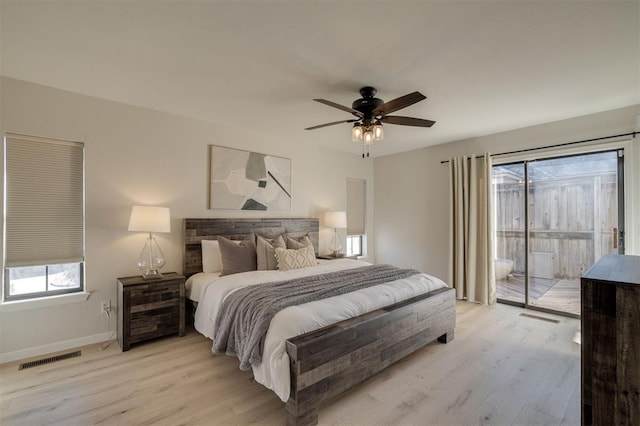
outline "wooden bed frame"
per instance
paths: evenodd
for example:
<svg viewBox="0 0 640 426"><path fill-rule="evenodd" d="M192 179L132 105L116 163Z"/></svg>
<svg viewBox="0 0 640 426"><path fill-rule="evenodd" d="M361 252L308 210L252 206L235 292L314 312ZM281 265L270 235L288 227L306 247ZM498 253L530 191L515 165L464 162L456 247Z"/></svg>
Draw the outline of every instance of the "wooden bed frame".
<svg viewBox="0 0 640 426"><path fill-rule="evenodd" d="M443 288L312 332L288 339L286 349L290 359L291 383L291 394L287 404L287 425L317 425L319 407L324 403L434 340L447 343L453 339L455 323L455 291L450 288ZM233 239L243 239L251 232L274 237L285 232L295 236L309 235L317 252L318 244L318 219L299 218L267 219L184 219L184 275L188 277L202 271L201 252L201 240L223 236Z"/></svg>

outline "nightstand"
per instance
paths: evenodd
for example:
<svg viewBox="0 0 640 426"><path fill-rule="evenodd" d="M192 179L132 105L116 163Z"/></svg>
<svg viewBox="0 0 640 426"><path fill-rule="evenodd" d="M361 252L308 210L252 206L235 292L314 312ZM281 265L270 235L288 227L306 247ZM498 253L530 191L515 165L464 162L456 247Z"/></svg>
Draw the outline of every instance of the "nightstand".
<svg viewBox="0 0 640 426"><path fill-rule="evenodd" d="M323 255L318 255L317 258L320 259L328 260L345 259L350 259L357 260L357 256L356 255L352 256L348 256L344 255L345 256L336 257L330 254L327 254Z"/></svg>
<svg viewBox="0 0 640 426"><path fill-rule="evenodd" d="M118 278L118 341L123 351L129 350L131 344L158 337L176 333L181 337L185 332L185 276L172 272L163 274L162 278L154 280L145 280L139 275L135 276Z"/></svg>

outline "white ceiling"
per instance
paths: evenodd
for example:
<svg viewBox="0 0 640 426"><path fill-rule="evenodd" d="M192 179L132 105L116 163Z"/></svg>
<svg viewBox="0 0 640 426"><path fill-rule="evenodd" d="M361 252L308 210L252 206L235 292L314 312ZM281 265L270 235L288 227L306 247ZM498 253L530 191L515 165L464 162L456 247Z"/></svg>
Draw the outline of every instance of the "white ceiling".
<svg viewBox="0 0 640 426"><path fill-rule="evenodd" d="M385 125L385 139L373 148L376 156L573 117L640 103L640 1L338 1L45 1L1 1L1 75L93 96L261 132L265 130L292 143L318 144L356 154L362 149L351 141L349 124L308 131L304 127L350 118L349 114L312 101L319 97L350 106L364 84L378 87L378 97L387 101L418 89L429 98L395 114L437 120L432 129Z"/></svg>

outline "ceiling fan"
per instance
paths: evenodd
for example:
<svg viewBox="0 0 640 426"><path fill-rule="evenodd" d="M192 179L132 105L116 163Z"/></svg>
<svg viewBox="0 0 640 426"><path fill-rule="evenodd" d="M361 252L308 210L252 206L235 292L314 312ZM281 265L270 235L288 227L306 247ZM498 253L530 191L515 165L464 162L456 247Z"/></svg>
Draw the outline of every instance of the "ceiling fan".
<svg viewBox="0 0 640 426"><path fill-rule="evenodd" d="M360 89L361 98L354 101L351 107L344 106L324 99L312 99L315 101L353 114L357 118L327 123L306 128L305 130L312 130L344 123L354 123L352 130L352 141L363 141L363 159L365 156L365 146L367 158L369 154L369 146L376 140L380 140L384 137L382 123L421 127L432 127L435 121L410 117L387 115L426 99L424 95L417 91L405 95L387 102L375 97L377 90L373 87L367 86Z"/></svg>

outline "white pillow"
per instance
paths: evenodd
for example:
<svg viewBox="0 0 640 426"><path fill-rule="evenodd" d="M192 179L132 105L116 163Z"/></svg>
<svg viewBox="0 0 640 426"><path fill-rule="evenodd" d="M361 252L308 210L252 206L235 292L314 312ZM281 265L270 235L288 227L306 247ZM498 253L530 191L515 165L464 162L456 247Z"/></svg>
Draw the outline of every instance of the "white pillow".
<svg viewBox="0 0 640 426"><path fill-rule="evenodd" d="M313 246L306 246L299 249L293 249L275 248L275 255L277 262L278 269L284 271L294 269L298 269L317 265L318 263L315 256L315 252Z"/></svg>
<svg viewBox="0 0 640 426"><path fill-rule="evenodd" d="M203 272L210 273L221 272L222 268L222 264L220 251L218 241L216 240L201 240L202 252L202 264Z"/></svg>

